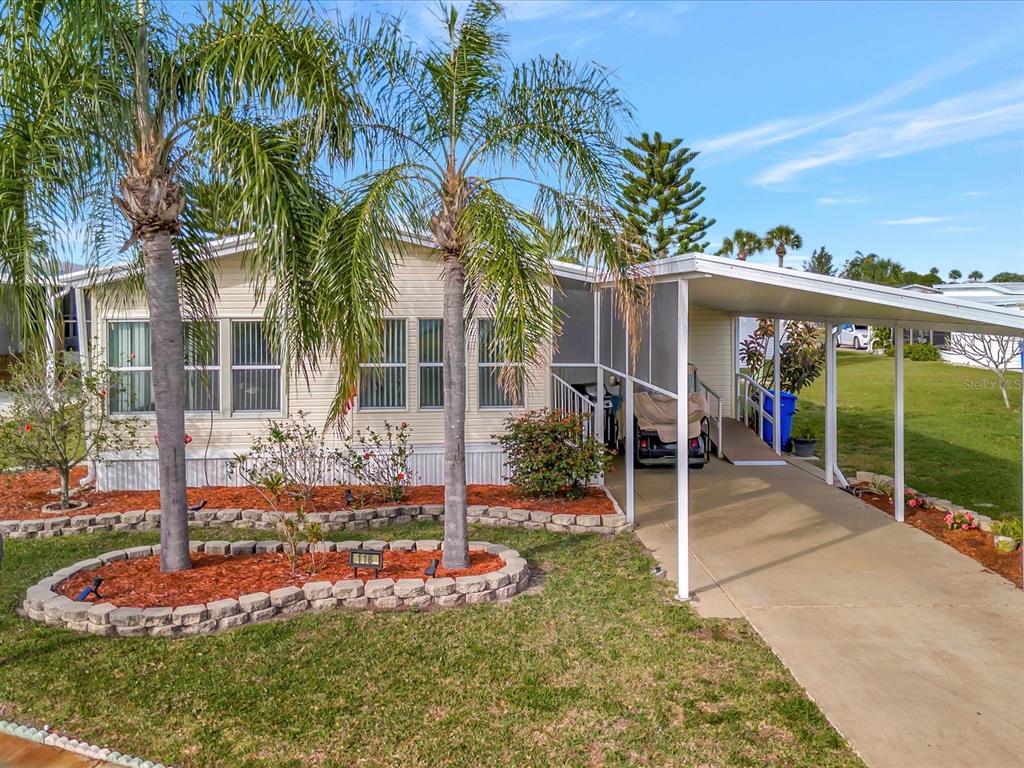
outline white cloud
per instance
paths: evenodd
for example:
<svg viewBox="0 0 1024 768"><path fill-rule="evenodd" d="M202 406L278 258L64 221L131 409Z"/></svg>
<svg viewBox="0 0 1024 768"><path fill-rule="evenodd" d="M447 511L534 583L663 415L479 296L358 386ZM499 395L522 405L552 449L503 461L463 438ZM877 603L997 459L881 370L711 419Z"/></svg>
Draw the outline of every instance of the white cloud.
<svg viewBox="0 0 1024 768"><path fill-rule="evenodd" d="M905 218L881 220L876 223L881 225L892 226L922 225L936 223L949 220L952 217L944 216L926 216L917 216Z"/></svg>
<svg viewBox="0 0 1024 768"><path fill-rule="evenodd" d="M872 96L848 106L821 114L767 121L754 127L693 143L706 156L730 152L743 154L816 132L828 126L891 104L908 95L938 81L970 68L994 52L1006 43L1008 35L1004 34L988 39L949 58L936 63L885 89Z"/></svg>
<svg viewBox="0 0 1024 768"><path fill-rule="evenodd" d="M864 197L840 196L824 196L816 199L816 204L829 206L836 205L855 204L869 202L872 198Z"/></svg>
<svg viewBox="0 0 1024 768"><path fill-rule="evenodd" d="M838 137L821 141L805 153L773 165L762 171L754 180L755 184L768 185L782 183L808 170L840 163L895 157L1024 129L1024 80L1014 80L944 100L921 108L873 116L868 124Z"/></svg>
<svg viewBox="0 0 1024 768"><path fill-rule="evenodd" d="M964 192L962 196L967 197L980 197L992 195L994 192L991 190L972 190Z"/></svg>

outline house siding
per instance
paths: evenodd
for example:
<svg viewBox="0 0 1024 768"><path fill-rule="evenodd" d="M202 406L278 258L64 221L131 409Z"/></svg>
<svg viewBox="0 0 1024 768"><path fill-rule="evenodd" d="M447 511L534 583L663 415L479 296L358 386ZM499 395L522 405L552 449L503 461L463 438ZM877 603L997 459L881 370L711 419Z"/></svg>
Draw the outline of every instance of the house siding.
<svg viewBox="0 0 1024 768"><path fill-rule="evenodd" d="M735 397L735 356L733 352L733 318L729 313L692 305L689 314L690 338L690 362L696 366L701 381L722 398L723 416L733 416Z"/></svg>
<svg viewBox="0 0 1024 768"><path fill-rule="evenodd" d="M419 484L440 483L444 424L442 409L418 409L418 319L441 319L443 312L440 265L427 249L409 247L395 273L396 301L382 316L406 320L407 368L406 408L400 409L360 409L358 401L345 420L345 429L379 429L386 422L407 422L416 456L413 475ZM268 419L296 416L301 410L316 427L326 425L338 386L337 368L328 360L320 360L320 370L307 376L284 369L280 412L238 415L230 413L230 334L222 327L220 339L221 387L221 410L214 413L188 413L185 429L194 440L189 449L189 484L234 482L225 474L227 459L249 446L251 435L264 432ZM503 431L503 421L511 415L547 405L551 381L547 366L527 368L523 407L500 409L479 408L475 322L468 333L466 437L469 455L467 469L471 482L502 483L503 457L492 436ZM98 482L101 489L156 488L155 453L152 442L155 423L151 414L143 414L138 453L107 457L98 469ZM265 304L258 300L244 270L241 255L220 258L216 263L218 290L215 312L217 320L261 319ZM119 320L146 320L148 315L143 297L126 302L113 291L96 291L94 304L93 341L97 359L106 359L107 323ZM337 445L340 441L337 428L325 432L325 443Z"/></svg>

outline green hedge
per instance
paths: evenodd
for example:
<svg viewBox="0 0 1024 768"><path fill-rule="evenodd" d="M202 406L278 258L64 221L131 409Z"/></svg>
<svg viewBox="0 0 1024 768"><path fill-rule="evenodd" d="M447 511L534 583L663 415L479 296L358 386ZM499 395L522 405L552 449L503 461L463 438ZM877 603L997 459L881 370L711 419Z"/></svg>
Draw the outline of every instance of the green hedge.
<svg viewBox="0 0 1024 768"><path fill-rule="evenodd" d="M941 360L941 355L939 350L936 346L926 343L912 343L904 346L904 357L914 361L937 361ZM888 348L887 353L890 357L894 356L894 348Z"/></svg>

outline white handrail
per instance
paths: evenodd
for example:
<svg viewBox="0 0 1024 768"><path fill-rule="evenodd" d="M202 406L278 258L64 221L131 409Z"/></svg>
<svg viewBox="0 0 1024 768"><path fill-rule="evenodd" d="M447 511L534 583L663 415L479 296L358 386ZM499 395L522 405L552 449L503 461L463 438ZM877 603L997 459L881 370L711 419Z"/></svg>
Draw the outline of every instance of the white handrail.
<svg viewBox="0 0 1024 768"><path fill-rule="evenodd" d="M587 417L586 426L586 434L593 434L595 427L594 417L595 405L591 399L574 388L567 382L552 372L552 399L551 406L553 410L583 415Z"/></svg>
<svg viewBox="0 0 1024 768"><path fill-rule="evenodd" d="M717 454L718 458L723 458L723 450L722 446L723 434L723 404L720 396L703 382L698 380L699 386L708 402L709 407L714 403L713 415L709 417L712 428L716 431L717 438L715 442Z"/></svg>
<svg viewBox="0 0 1024 768"><path fill-rule="evenodd" d="M752 409L757 421L757 433L764 440L764 425L766 421L772 425L774 430L775 422L774 415L767 413L764 409L763 404L768 397L772 397L774 410L774 398L771 391L761 385L747 374L736 373L737 389L737 417L745 424L749 423L748 418ZM752 389L756 396L751 394Z"/></svg>

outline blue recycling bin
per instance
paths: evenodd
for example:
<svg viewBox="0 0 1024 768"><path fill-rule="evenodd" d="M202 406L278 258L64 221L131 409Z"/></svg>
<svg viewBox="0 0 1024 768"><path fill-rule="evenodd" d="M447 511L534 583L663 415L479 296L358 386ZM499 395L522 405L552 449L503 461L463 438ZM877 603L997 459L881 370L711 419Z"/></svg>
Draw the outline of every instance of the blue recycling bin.
<svg viewBox="0 0 1024 768"><path fill-rule="evenodd" d="M789 443L790 439L793 415L795 411L797 400L797 396L791 393L783 391L781 395L780 434L781 439L780 445L784 450ZM773 446L773 424L766 420L764 426L764 440L769 446ZM766 414L774 416L774 393L770 392L765 397L764 409Z"/></svg>

